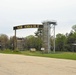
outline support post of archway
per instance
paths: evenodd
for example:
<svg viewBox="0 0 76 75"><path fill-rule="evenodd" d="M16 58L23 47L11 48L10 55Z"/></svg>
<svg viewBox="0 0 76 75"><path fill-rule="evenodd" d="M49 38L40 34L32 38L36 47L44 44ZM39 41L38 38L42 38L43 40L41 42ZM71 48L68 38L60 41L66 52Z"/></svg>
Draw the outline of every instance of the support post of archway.
<svg viewBox="0 0 76 75"><path fill-rule="evenodd" d="M17 43L16 32L16 28L15 30L14 41L14 50L18 49L17 48Z"/></svg>

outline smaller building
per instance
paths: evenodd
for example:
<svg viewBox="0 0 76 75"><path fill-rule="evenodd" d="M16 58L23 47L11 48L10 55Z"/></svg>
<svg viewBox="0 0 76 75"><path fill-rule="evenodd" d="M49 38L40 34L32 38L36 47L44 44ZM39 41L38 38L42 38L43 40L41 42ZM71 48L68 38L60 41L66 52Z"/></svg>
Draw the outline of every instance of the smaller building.
<svg viewBox="0 0 76 75"><path fill-rule="evenodd" d="M17 47L19 50L23 50L24 48L24 38L17 38Z"/></svg>

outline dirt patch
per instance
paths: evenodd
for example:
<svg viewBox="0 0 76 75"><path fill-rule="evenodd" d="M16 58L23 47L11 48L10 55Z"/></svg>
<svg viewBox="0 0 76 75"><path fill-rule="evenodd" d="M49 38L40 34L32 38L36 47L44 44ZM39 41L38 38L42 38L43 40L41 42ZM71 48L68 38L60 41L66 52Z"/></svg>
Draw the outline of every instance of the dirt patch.
<svg viewBox="0 0 76 75"><path fill-rule="evenodd" d="M0 54L0 75L76 75L76 61L75 60L71 60L59 59L48 58L40 57L28 56L11 54Z"/></svg>

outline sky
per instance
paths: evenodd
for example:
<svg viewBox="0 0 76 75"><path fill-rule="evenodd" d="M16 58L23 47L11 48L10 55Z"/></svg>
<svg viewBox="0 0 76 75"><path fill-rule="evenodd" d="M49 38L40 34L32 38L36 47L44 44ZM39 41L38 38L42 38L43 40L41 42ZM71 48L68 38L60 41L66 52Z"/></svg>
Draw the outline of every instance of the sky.
<svg viewBox="0 0 76 75"><path fill-rule="evenodd" d="M14 35L14 32L13 27L15 26L29 24L42 24L43 21L48 20L56 20L57 22L56 30L56 34L60 33L64 34L66 33L70 33L71 29L72 31L72 26L76 24L76 0L0 0L0 34L5 34L9 36L9 37ZM34 35L34 33L38 30L33 28L31 29L25 29L17 30L17 36L20 37L24 37L30 35Z"/></svg>

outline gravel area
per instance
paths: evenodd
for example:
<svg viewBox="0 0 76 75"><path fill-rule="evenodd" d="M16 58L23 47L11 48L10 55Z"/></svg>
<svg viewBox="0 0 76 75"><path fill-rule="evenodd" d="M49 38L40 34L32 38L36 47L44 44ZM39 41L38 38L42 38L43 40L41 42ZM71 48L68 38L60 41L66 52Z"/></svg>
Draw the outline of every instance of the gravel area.
<svg viewBox="0 0 76 75"><path fill-rule="evenodd" d="M42 57L28 56L21 55L11 54L0 54L0 75L76 75L76 61L74 60L59 59L49 58Z"/></svg>

